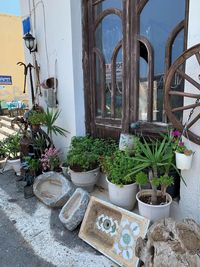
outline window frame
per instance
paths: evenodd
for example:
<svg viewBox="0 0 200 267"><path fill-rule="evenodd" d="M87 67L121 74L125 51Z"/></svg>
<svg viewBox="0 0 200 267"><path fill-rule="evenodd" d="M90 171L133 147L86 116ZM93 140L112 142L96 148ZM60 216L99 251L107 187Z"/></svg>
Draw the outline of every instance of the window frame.
<svg viewBox="0 0 200 267"><path fill-rule="evenodd" d="M140 30L140 14L149 0L122 0L123 6L121 15L122 19L122 25L123 37L122 41L123 57L123 85L122 110L122 119L102 118L97 118L95 107L94 80L92 76L92 66L94 66L94 60L91 54L94 47L94 33L93 35L95 24L92 8L94 3L101 2L98 0L82 0L82 25L83 55L84 92L85 100L86 133L90 134L94 136L105 137L109 136L118 137L121 132L131 133L141 133L144 135L154 135L167 130L169 126L168 122L163 123L159 122L152 122L153 114L153 80L154 60L153 49L147 39L139 34ZM148 86L150 86L150 90L148 90L148 114L147 121L139 121L139 127L134 128L134 123L138 122L139 100L139 43L142 42L147 49L149 58L148 77ZM189 0L186 0L185 15L185 19L179 23L171 34L166 44L165 67L165 77L171 64L170 54L171 56L173 42L180 31L184 28L184 52L187 47L188 26L189 6ZM104 12L107 14L112 10L109 10ZM98 20L101 14L95 19ZM131 126L132 122L133 129Z"/></svg>

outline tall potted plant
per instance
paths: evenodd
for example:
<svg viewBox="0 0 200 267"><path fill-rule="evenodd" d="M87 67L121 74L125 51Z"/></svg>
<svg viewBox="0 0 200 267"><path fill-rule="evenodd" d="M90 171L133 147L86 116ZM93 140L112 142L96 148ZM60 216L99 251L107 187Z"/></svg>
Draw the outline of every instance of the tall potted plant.
<svg viewBox="0 0 200 267"><path fill-rule="evenodd" d="M43 120L43 124L46 128L47 126L47 133L49 136L51 140L51 141L53 145L53 134L57 135L66 136L66 134L68 131L56 125L56 122L59 116L61 111L50 111L47 107L47 111L44 113Z"/></svg>
<svg viewBox="0 0 200 267"><path fill-rule="evenodd" d="M161 188L165 188L172 183L172 178L168 176L171 166L178 172L178 171L174 163L174 157L173 146L171 138L165 137L161 140L152 140L148 143L144 138L142 141L138 141L137 148L134 159L137 163L130 174L132 175L136 175L142 171L146 171L151 190L142 190L138 193L136 197L138 201L139 205L139 212L144 216L152 220L167 217L169 216L169 206L166 210L166 213L163 213L164 207L165 205L170 206L171 204L171 198L169 194L167 194L165 190L161 191L157 190L158 186L161 185ZM141 205L145 205L148 204L148 214L144 214L141 209ZM137 178L137 182L141 185L141 179ZM163 204L163 199L159 196L161 196L166 200ZM148 201L144 201L144 199L148 199ZM143 183L145 180L143 176Z"/></svg>
<svg viewBox="0 0 200 267"><path fill-rule="evenodd" d="M117 150L111 157L106 156L102 162L102 167L107 176L108 187L109 197L111 202L116 205L124 208L130 210L132 210L135 204L136 200L137 186L134 175L129 174L134 167L136 163L133 159L128 152L124 152Z"/></svg>
<svg viewBox="0 0 200 267"><path fill-rule="evenodd" d="M136 183L139 185L140 191L137 193L136 198L138 202L138 207L140 215L141 215L153 221L163 218L169 217L170 213L170 207L172 202L172 198L171 197L166 191L168 187L174 183L174 181L173 177L167 175L159 176L161 177L156 177L151 181L151 185L153 185L155 191L155 187L156 189L156 202L152 203L152 189L148 190L142 190L142 186L148 184L148 176L145 172L141 172L136 175ZM161 186L161 190L157 190L157 189L160 185Z"/></svg>

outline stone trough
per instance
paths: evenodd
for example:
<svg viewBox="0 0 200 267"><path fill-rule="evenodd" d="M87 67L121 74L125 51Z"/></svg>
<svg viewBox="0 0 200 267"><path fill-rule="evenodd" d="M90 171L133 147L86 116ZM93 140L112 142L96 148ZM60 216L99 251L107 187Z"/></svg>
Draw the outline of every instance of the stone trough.
<svg viewBox="0 0 200 267"><path fill-rule="evenodd" d="M55 208L62 207L67 201L70 198L74 191L74 189L71 183L62 175L58 173L54 172L48 172L43 174L42 174L36 178L36 179L33 186L33 190L36 197L45 204L50 207Z"/></svg>
<svg viewBox="0 0 200 267"><path fill-rule="evenodd" d="M84 217L87 207L90 197L88 193L82 189L80 188L78 188L64 206L61 211L59 215L59 218L64 225L68 230L72 231L77 228L77 227L82 221Z"/></svg>

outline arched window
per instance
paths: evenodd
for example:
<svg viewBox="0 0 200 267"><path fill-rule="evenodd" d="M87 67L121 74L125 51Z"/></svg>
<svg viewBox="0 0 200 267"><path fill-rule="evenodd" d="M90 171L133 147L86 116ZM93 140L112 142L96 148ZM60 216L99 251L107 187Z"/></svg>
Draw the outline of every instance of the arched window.
<svg viewBox="0 0 200 267"><path fill-rule="evenodd" d="M140 126L139 131L146 132L153 132L160 131L160 125L165 126L167 121L163 105L163 86L166 72L175 59L185 50L187 37L187 19L189 0L88 0L83 0L83 59L85 90L86 116L86 124L87 132L96 136L118 136L120 132L124 131L128 132L132 131L131 127L136 121ZM181 91L182 89L180 77L173 84Z"/></svg>

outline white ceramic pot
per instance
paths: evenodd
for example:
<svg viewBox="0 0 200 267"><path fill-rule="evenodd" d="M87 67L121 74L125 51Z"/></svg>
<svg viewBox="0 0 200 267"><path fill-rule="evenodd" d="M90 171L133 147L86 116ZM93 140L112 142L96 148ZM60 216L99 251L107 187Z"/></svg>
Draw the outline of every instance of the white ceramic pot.
<svg viewBox="0 0 200 267"><path fill-rule="evenodd" d="M145 203L140 200L140 197L146 195L151 195L152 190L143 190L139 192L138 192L136 196L138 203L139 214L142 216L147 218L153 222L154 222L157 220L167 218L170 216L170 208L172 201L172 200L171 196L167 193L166 192L168 203L161 205L152 205ZM161 194L161 191L158 191L158 194Z"/></svg>
<svg viewBox="0 0 200 267"><path fill-rule="evenodd" d="M20 176L21 174L21 163L20 159L10 159L6 162L11 165L13 170L15 171L16 175Z"/></svg>
<svg viewBox="0 0 200 267"><path fill-rule="evenodd" d="M99 167L95 169L87 172L75 172L69 168L68 172L74 185L75 185L84 189L89 192L92 192L95 185L99 177L100 168Z"/></svg>
<svg viewBox="0 0 200 267"><path fill-rule="evenodd" d="M104 173L100 171L99 177L97 181L97 186L99 186L107 190L108 190L108 184L105 173Z"/></svg>
<svg viewBox="0 0 200 267"><path fill-rule="evenodd" d="M182 153L175 152L176 158L176 167L179 169L184 170L188 170L190 169L192 164L193 154L192 154L188 156Z"/></svg>
<svg viewBox="0 0 200 267"><path fill-rule="evenodd" d="M107 179L108 185L108 189L110 201L114 204L120 207L124 208L128 210L132 210L133 209L136 202L136 196L137 190L138 188L136 183L125 185L122 187L119 186L112 183Z"/></svg>

